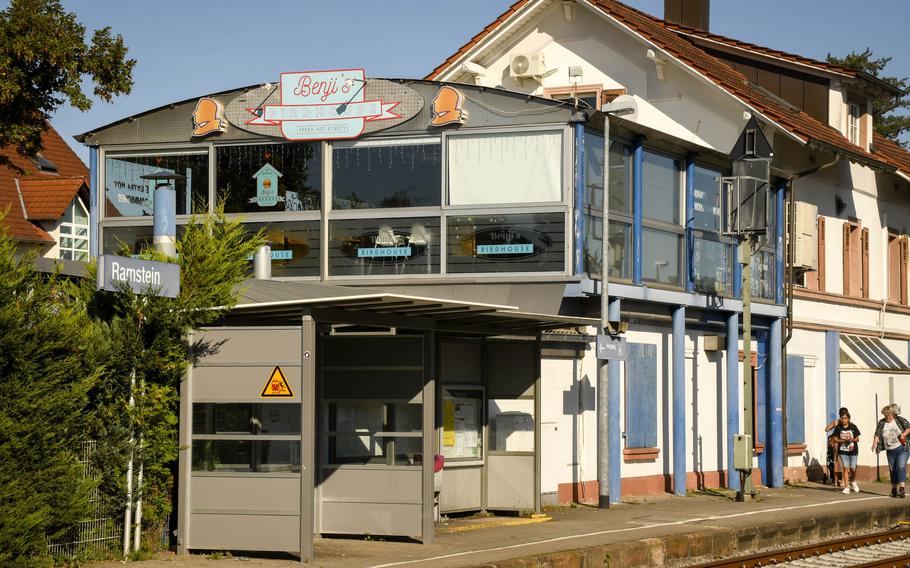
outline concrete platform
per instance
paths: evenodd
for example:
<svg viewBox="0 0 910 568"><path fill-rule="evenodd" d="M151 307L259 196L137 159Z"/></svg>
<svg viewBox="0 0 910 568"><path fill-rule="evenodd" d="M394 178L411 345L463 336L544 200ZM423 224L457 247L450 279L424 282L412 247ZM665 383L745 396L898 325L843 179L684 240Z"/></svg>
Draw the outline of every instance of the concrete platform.
<svg viewBox="0 0 910 568"><path fill-rule="evenodd" d="M777 489L761 489L757 500L738 504L723 492L694 493L683 497L667 495L631 499L606 511L582 506L549 510L550 522L508 526L496 526L466 531L438 532L435 543L427 546L412 542L351 539L317 539L314 566L330 568L429 568L479 566L506 568L548 566L571 567L683 566L697 561L748 554L768 549L888 529L910 519L910 500L890 498L890 484L865 483L858 494L845 495L831 486L809 483ZM249 566L279 568L301 565L291 557L278 558L250 557L215 560L200 556L173 557L137 564L143 568L177 568L201 566ZM120 563L100 563L97 568L112 568Z"/></svg>

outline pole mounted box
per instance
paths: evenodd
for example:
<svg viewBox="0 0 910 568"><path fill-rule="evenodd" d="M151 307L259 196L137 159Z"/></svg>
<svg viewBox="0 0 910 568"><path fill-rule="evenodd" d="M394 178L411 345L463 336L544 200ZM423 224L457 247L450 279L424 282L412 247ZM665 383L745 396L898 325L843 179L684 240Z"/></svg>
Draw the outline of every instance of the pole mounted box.
<svg viewBox="0 0 910 568"><path fill-rule="evenodd" d="M737 434L733 438L733 454L734 468L740 470L751 471L753 462L752 439L751 435Z"/></svg>

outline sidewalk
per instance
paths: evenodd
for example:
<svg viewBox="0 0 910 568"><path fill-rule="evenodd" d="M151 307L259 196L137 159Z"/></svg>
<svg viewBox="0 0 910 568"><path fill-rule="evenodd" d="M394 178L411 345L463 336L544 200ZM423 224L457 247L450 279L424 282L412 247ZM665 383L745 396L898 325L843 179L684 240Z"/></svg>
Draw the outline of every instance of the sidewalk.
<svg viewBox="0 0 910 568"><path fill-rule="evenodd" d="M762 489L757 500L738 504L724 494L708 492L679 497L668 495L633 498L606 511L587 507L558 508L547 512L552 521L529 524L438 532L434 545L426 546L409 542L333 538L316 540L316 559L309 565L330 568L429 568L477 566L517 567L522 566L604 566L608 557L610 566L668 566L685 564L685 559L739 556L761 550L891 528L900 521L910 521L910 500L889 498L890 484L866 483L858 494L845 495L833 487L809 483L780 489ZM173 557L136 564L140 568L181 568L242 566L272 568L300 567L295 558L234 557L215 560L198 555L189 557ZM121 563L99 563L94 568L113 568Z"/></svg>

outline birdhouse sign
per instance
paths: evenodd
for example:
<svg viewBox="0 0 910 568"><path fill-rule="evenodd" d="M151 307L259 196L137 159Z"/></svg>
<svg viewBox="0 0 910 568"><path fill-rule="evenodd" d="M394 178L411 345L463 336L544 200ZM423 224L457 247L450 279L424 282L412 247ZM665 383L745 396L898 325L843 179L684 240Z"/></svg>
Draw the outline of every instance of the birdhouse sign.
<svg viewBox="0 0 910 568"><path fill-rule="evenodd" d="M278 195L278 178L283 175L270 164L266 163L252 176L256 179L257 185L257 195L249 199L249 203L255 203L262 207L271 207L277 204L279 201L283 202L286 198Z"/></svg>

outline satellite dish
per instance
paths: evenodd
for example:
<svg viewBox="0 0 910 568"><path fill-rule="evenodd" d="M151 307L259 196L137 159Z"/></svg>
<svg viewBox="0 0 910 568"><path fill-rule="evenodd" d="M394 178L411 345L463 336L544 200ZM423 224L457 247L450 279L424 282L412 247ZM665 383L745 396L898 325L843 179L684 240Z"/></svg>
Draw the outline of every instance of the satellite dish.
<svg viewBox="0 0 910 568"><path fill-rule="evenodd" d="M523 55L517 55L512 59L511 68L513 74L517 76L521 76L526 74L530 67L530 62L527 56Z"/></svg>

